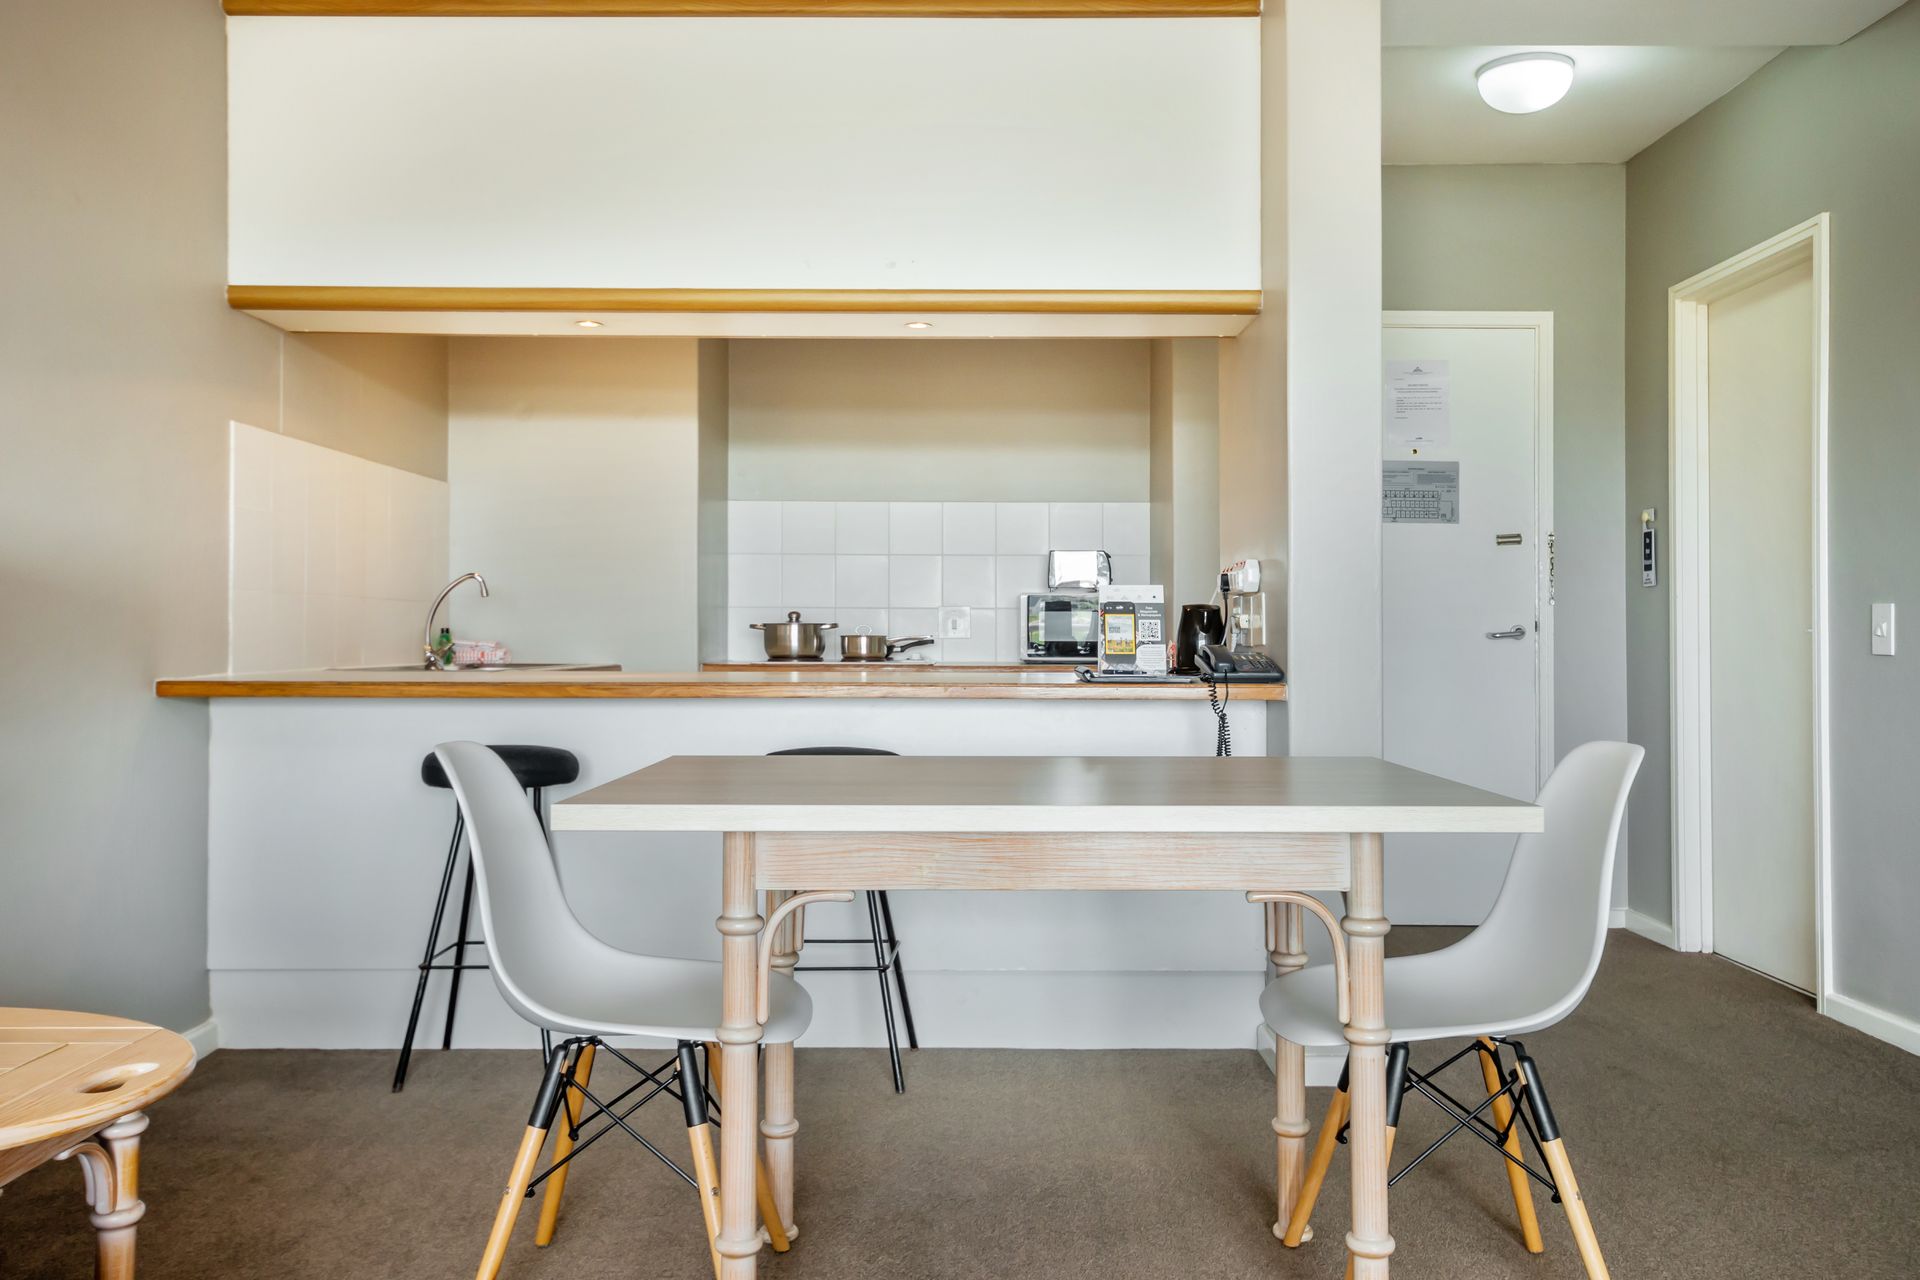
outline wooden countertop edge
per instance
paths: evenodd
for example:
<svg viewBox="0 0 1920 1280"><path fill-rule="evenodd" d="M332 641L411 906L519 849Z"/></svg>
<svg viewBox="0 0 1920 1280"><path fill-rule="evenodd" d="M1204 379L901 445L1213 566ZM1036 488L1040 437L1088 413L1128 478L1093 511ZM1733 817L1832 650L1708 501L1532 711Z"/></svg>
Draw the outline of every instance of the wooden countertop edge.
<svg viewBox="0 0 1920 1280"><path fill-rule="evenodd" d="M531 681L483 681L246 679L230 677L160 679L155 684L156 697L169 698L350 698L354 699L481 698L510 699L797 699L822 698L976 700L1206 701L1204 686L1048 684L1007 684L971 681L951 676L934 683L911 683L822 680L802 683L791 680L716 682L696 680L647 682L575 680ZM1236 685L1232 700L1266 702L1286 700L1286 685Z"/></svg>

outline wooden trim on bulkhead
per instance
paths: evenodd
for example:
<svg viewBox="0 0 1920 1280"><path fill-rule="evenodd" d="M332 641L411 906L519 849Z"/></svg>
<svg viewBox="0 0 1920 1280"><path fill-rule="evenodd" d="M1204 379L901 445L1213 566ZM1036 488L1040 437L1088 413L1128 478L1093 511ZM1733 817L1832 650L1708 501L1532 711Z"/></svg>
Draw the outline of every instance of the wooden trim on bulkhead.
<svg viewBox="0 0 1920 1280"><path fill-rule="evenodd" d="M229 306L246 311L781 313L996 313L1154 315L1256 315L1263 301L1259 290L824 290L532 288L256 285L234 284L227 287Z"/></svg>
<svg viewBox="0 0 1920 1280"><path fill-rule="evenodd" d="M1262 0L224 0L228 16L454 17L866 17L903 18L1118 18L1259 17Z"/></svg>

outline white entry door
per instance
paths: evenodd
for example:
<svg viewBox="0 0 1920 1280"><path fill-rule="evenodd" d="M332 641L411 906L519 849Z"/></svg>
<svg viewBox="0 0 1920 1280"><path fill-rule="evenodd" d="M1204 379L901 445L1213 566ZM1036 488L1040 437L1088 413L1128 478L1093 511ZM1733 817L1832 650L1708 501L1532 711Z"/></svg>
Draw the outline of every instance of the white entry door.
<svg viewBox="0 0 1920 1280"><path fill-rule="evenodd" d="M1387 313L1384 330L1387 394L1383 407L1382 593L1384 755L1388 760L1519 799L1534 799L1552 763L1550 566L1552 317L1544 313ZM1471 924L1483 920L1497 892L1513 845L1511 836L1399 835L1387 839L1389 916L1397 922Z"/></svg>

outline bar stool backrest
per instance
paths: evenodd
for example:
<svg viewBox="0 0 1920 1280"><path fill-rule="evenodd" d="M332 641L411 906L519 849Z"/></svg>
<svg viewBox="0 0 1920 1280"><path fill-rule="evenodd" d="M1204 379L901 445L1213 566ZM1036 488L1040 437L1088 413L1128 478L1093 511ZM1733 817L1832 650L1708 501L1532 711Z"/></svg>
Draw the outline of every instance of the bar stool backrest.
<svg viewBox="0 0 1920 1280"><path fill-rule="evenodd" d="M663 987L676 962L615 949L594 936L578 921L566 899L548 842L516 778L495 752L478 742L451 742L435 748L466 820L482 922L492 960L491 973L504 998L521 1016L538 1025L577 1025L580 1019L566 1009L603 1007L597 987L616 983L606 994L617 1000L615 1007L645 1008L644 977L649 960L660 969Z"/></svg>
<svg viewBox="0 0 1920 1280"><path fill-rule="evenodd" d="M1596 741L1574 748L1557 766L1537 798L1545 813L1544 832L1520 835L1498 896L1485 922L1450 950L1461 964L1477 967L1488 986L1506 988L1510 1008L1538 1010L1540 1025L1550 1025L1578 1007L1597 972L1608 929L1616 848L1629 790L1646 752L1631 743Z"/></svg>

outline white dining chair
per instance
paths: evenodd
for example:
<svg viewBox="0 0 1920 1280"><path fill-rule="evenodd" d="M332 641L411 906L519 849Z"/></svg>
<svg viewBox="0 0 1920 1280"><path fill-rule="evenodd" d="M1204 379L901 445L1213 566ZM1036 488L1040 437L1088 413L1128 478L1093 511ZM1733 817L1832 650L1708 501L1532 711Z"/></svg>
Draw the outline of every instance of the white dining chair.
<svg viewBox="0 0 1920 1280"><path fill-rule="evenodd" d="M1528 1180L1539 1180L1563 1204L1589 1280L1606 1280L1608 1272L1536 1063L1516 1037L1553 1026L1572 1013L1585 996L1598 969L1608 929L1613 864L1627 796L1645 752L1635 744L1602 741L1581 745L1561 760L1539 795L1545 831L1518 837L1502 888L1486 920L1457 944L1432 952L1385 961L1386 1022L1392 1036L1387 1065L1387 1133L1390 1152L1404 1096L1416 1091L1452 1115L1452 1127L1389 1180L1391 1187L1458 1132L1473 1133L1502 1155L1527 1250L1537 1254L1544 1249ZM1319 965L1274 979L1260 1000L1263 1016L1276 1037L1308 1047L1346 1047L1333 965ZM1348 1116L1347 1074L1343 1071L1282 1238L1292 1248L1307 1238L1308 1221ZM1434 1082L1439 1073L1470 1055L1478 1057L1486 1098L1470 1107ZM1425 1072L1411 1066L1410 1047L1417 1043L1458 1040L1468 1045ZM1547 1168L1545 1175L1522 1155L1521 1134L1525 1133ZM1516 1070L1505 1070L1500 1046L1512 1047Z"/></svg>
<svg viewBox="0 0 1920 1280"><path fill-rule="evenodd" d="M649 956L612 947L586 930L569 907L542 828L508 766L488 746L455 741L435 748L465 818L494 981L509 1007L560 1041L553 1047L477 1272L478 1280L495 1278L522 1201L543 1181L547 1185L535 1239L542 1247L552 1240L567 1172L577 1154L616 1126L637 1140L697 1190L717 1274L718 1187L708 1124L714 1106L700 1070L699 1052L717 1041L722 1000L721 966L715 962ZM682 1101L689 1133L692 1172L683 1169L627 1123L631 1110L663 1092ZM811 1022L811 999L790 976L775 972L767 979L762 1043L791 1044ZM589 1091L596 1052L612 1055L642 1078L623 1093L601 1097ZM612 1036L676 1041L676 1057L651 1071L607 1041ZM771 1244L783 1253L789 1245L762 1170L759 1180L759 1205ZM549 1131L564 1105L566 1117L547 1170L534 1173ZM740 1115L723 1121L754 1126L758 1117ZM604 1116L605 1124L582 1138L581 1129ZM639 1102L611 1110L645 1088Z"/></svg>

